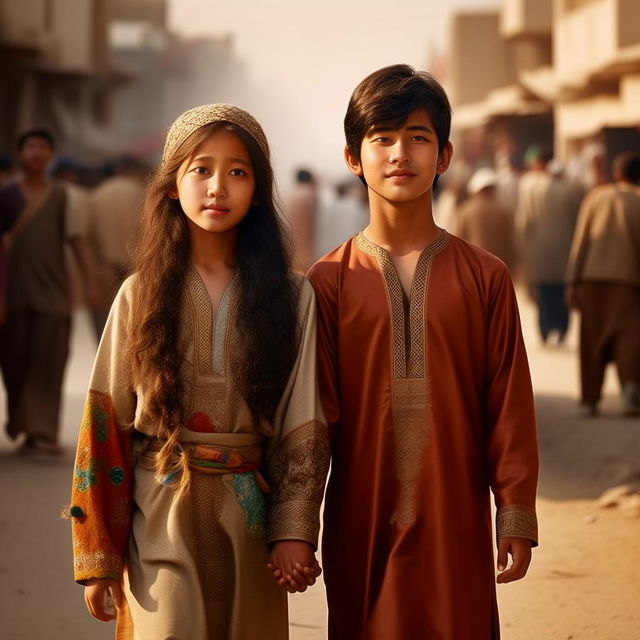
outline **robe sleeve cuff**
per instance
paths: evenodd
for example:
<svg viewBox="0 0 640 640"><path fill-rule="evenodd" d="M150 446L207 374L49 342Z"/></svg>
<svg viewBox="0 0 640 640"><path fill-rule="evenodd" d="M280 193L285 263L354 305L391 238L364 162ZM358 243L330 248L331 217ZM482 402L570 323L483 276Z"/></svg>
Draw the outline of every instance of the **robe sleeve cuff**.
<svg viewBox="0 0 640 640"><path fill-rule="evenodd" d="M101 551L92 553L76 553L74 560L74 577L75 581L81 584L85 584L88 580L93 579L108 578L119 581L122 575L123 563L122 557L116 553L109 553Z"/></svg>
<svg viewBox="0 0 640 640"><path fill-rule="evenodd" d="M496 532L497 538L513 537L517 537L529 539L534 547L538 545L538 526L536 512L532 507L525 505L515 504L513 505L508 505L498 508L496 518Z"/></svg>
<svg viewBox="0 0 640 640"><path fill-rule="evenodd" d="M317 546L320 526L319 519L319 506L315 502L291 501L272 506L269 516L269 524L267 532L267 540L269 544L282 540L297 540L310 543L317 550Z"/></svg>

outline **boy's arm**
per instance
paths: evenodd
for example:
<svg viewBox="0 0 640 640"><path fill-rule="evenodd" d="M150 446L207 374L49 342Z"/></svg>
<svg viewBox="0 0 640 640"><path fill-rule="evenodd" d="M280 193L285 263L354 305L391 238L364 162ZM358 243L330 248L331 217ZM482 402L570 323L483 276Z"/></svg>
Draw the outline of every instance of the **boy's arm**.
<svg viewBox="0 0 640 640"><path fill-rule="evenodd" d="M497 509L496 532L498 540L518 538L526 540L531 547L538 544L537 522L535 504L538 470L538 454L534 404L528 364L521 330L515 293L507 271L504 267L495 279L489 304L489 315L487 327L487 379L485 395L485 412L487 429L486 452L491 484Z"/></svg>

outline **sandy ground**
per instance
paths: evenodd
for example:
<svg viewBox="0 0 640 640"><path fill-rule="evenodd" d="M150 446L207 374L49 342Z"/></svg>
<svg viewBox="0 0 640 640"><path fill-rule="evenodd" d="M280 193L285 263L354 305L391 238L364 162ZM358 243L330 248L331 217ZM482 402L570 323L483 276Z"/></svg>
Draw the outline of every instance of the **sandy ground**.
<svg viewBox="0 0 640 640"><path fill-rule="evenodd" d="M503 640L640 640L640 507L629 497L620 505L604 509L596 499L609 487L640 481L640 421L618 418L617 386L613 372L606 380L607 395L601 417L587 420L577 416L577 371L575 328L570 335L568 346L560 349L543 348L538 344L532 306L522 303L522 315L536 393L541 453L540 497L538 502L541 542L526 580L498 587ZM86 636L98 640L112 638L113 626L95 622L84 610L81 588L72 582L68 524L59 518L61 508L68 500L72 466L72 453L59 460L26 460L13 455L13 446L0 434L0 639L5 640L64 640ZM77 314L71 357L65 384L62 439L72 449L81 415L83 398L95 348L85 314ZM314 640L326 637L326 608L321 584L306 592L290 599L291 640Z"/></svg>

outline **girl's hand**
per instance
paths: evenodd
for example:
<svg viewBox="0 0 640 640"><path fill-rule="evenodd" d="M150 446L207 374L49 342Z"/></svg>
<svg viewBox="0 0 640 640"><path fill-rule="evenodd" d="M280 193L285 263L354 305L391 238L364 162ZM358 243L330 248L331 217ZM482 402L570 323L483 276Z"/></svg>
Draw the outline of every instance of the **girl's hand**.
<svg viewBox="0 0 640 640"><path fill-rule="evenodd" d="M116 618L116 614L109 602L111 595L117 610L122 606L122 590L120 582L109 578L101 578L87 580L85 586L84 597L86 605L91 615L97 619L105 622L110 621Z"/></svg>
<svg viewBox="0 0 640 640"><path fill-rule="evenodd" d="M275 543L271 553L270 560L267 566L271 571L279 586L285 586L290 593L299 592L304 592L307 588L315 583L316 579L321 574L321 569L315 557L312 546L308 543L301 541L286 540Z"/></svg>

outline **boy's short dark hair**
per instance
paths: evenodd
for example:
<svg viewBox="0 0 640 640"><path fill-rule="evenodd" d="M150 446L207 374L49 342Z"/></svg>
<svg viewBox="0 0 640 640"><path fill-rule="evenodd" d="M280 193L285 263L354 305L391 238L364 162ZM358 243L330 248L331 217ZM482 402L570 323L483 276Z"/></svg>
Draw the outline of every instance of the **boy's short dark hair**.
<svg viewBox="0 0 640 640"><path fill-rule="evenodd" d="M444 148L449 139L451 124L451 107L446 93L438 81L430 73L418 71L406 64L398 64L383 68L374 72L361 81L352 94L344 120L344 125L347 147L359 161L362 142L367 132L372 126L380 124L389 125L393 128L400 128L411 113L417 109L426 109L431 119L438 139L439 151Z"/></svg>
<svg viewBox="0 0 640 640"><path fill-rule="evenodd" d="M53 134L45 128L34 128L24 132L17 138L16 145L16 149L20 152L30 138L38 138L46 141L52 149L55 149L55 140Z"/></svg>

